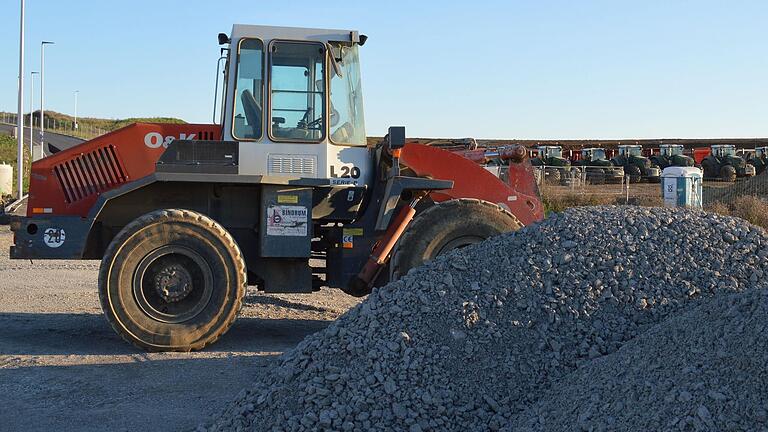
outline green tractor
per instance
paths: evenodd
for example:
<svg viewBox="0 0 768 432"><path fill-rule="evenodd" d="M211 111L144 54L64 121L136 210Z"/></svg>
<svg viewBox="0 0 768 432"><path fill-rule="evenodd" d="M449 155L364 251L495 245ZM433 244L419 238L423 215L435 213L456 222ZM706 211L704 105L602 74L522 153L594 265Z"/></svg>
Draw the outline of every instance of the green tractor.
<svg viewBox="0 0 768 432"><path fill-rule="evenodd" d="M530 160L532 166L536 167L539 175L543 174L545 182L550 185L558 185L567 184L570 179L570 161L562 156L562 146L537 146L537 156Z"/></svg>
<svg viewBox="0 0 768 432"><path fill-rule="evenodd" d="M715 179L716 178L724 181L731 182L735 181L738 177L749 177L754 176L756 171L754 166L746 163L744 159L736 154L736 150L734 145L712 145L710 155L705 158L701 163L705 178Z"/></svg>
<svg viewBox="0 0 768 432"><path fill-rule="evenodd" d="M749 159L747 163L755 168L756 175L761 173L765 171L766 167L768 167L768 146L761 147L755 147L753 156Z"/></svg>
<svg viewBox="0 0 768 432"><path fill-rule="evenodd" d="M581 150L581 158L573 163L573 167L578 167L579 170L585 174L586 181L593 184L600 184L608 182L615 183L620 183L624 176L624 171L622 167L615 166L611 161L606 158L605 150L602 148L587 148Z"/></svg>
<svg viewBox="0 0 768 432"><path fill-rule="evenodd" d="M695 163L693 158L683 154L684 145L676 144L662 144L660 147L660 153L656 155L651 156L650 161L662 170L668 167L693 167Z"/></svg>
<svg viewBox="0 0 768 432"><path fill-rule="evenodd" d="M618 156L614 157L611 161L613 165L623 167L625 175L629 176L630 182L637 183L644 179L650 182L659 182L661 171L658 166L654 165L650 159L642 155L642 147L639 145L618 145Z"/></svg>

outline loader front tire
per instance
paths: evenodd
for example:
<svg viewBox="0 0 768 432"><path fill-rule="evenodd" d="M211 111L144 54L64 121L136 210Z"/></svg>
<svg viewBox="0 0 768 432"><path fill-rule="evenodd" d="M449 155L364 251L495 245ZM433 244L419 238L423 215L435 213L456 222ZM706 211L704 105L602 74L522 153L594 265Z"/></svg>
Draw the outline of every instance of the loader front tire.
<svg viewBox="0 0 768 432"><path fill-rule="evenodd" d="M498 205L483 200L462 198L436 204L417 215L398 242L393 252L390 267L390 280L394 281L406 274L411 269L417 267L448 251L481 242L492 236L519 229L523 226L515 216Z"/></svg>
<svg viewBox="0 0 768 432"><path fill-rule="evenodd" d="M110 325L125 340L142 349L150 351L185 351L198 350L215 341L230 328L241 306L247 282L245 264L239 248L229 233L220 225L206 216L192 211L171 209L152 212L137 219L122 229L109 245L101 264L98 283L101 306Z"/></svg>

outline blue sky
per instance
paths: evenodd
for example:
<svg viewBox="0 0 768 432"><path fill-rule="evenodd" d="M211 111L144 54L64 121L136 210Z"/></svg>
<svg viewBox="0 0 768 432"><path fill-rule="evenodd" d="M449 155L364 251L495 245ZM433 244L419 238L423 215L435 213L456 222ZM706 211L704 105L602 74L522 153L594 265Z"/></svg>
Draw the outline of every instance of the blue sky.
<svg viewBox="0 0 768 432"><path fill-rule="evenodd" d="M73 0L64 2L27 0L27 72L39 69L39 43L43 38L57 42L46 50L46 108L72 114L74 90L79 90L79 115L119 118L143 116L174 116L199 123L211 121L218 32L229 32L233 23L357 29L371 38L361 51L368 135L381 135L390 124L406 125L409 136L504 138L551 138L768 137L768 1L466 1L308 2L134 0L127 2ZM4 23L0 28L0 110L16 111L19 1L3 1Z"/></svg>

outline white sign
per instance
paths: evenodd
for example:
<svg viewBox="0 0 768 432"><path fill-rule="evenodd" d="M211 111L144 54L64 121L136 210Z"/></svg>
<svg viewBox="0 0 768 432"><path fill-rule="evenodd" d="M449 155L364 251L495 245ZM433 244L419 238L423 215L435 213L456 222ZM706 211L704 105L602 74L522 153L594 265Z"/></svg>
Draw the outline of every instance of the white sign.
<svg viewBox="0 0 768 432"><path fill-rule="evenodd" d="M308 208L303 206L286 206L275 205L267 207L267 235L274 236L308 236Z"/></svg>
<svg viewBox="0 0 768 432"><path fill-rule="evenodd" d="M167 148L171 142L177 138L173 136L164 136L157 132L150 132L145 135L144 141L145 145L149 148L158 148L162 147ZM189 134L181 133L179 137L180 140L192 140L196 137L194 133Z"/></svg>
<svg viewBox="0 0 768 432"><path fill-rule="evenodd" d="M677 178L664 178L663 189L663 196L664 204L668 206L677 206Z"/></svg>
<svg viewBox="0 0 768 432"><path fill-rule="evenodd" d="M57 248L61 246L65 241L66 237L66 232L61 228L51 227L46 229L43 233L43 240L45 244L49 247L53 248Z"/></svg>

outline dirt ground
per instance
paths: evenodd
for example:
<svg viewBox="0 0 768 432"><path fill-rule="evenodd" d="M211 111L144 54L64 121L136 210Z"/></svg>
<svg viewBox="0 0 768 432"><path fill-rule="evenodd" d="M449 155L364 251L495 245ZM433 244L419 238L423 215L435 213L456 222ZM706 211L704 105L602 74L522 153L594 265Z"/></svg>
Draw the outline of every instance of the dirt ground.
<svg viewBox="0 0 768 432"><path fill-rule="evenodd" d="M265 295L249 290L241 315L227 334L215 344L202 352L190 353L144 353L125 343L115 334L101 314L96 287L98 261L10 261L7 252L13 239L6 225L0 229L0 430L48 431L53 430L189 430L218 410L250 382L259 369L275 359L276 355L295 345L306 336L323 328L358 301L336 290L326 290L310 295Z"/></svg>

